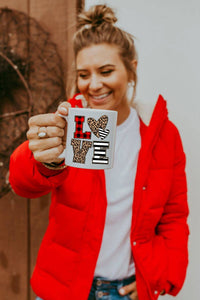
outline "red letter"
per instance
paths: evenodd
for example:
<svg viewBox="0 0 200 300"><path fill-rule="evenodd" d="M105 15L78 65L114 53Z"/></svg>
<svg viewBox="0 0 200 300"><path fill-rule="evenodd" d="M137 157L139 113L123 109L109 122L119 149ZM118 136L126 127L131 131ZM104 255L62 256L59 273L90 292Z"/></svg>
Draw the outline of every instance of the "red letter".
<svg viewBox="0 0 200 300"><path fill-rule="evenodd" d="M83 125L85 118L84 116L75 116L76 127L76 131L74 133L74 138L86 139L90 139L91 137L91 132L87 132L83 133Z"/></svg>

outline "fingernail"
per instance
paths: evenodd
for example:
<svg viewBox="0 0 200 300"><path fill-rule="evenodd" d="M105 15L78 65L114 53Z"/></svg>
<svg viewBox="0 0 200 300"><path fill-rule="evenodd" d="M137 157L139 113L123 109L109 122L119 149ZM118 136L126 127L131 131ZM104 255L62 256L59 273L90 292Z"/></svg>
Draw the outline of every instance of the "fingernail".
<svg viewBox="0 0 200 300"><path fill-rule="evenodd" d="M65 114L69 111L64 107L60 107L59 110Z"/></svg>
<svg viewBox="0 0 200 300"><path fill-rule="evenodd" d="M120 294L124 295L125 294L125 290L122 288L119 290Z"/></svg>

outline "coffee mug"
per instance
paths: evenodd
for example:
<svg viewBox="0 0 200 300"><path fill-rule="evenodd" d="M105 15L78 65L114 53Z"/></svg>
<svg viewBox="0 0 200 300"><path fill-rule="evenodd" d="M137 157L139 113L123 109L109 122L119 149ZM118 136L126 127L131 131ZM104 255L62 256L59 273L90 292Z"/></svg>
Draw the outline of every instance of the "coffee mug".
<svg viewBox="0 0 200 300"><path fill-rule="evenodd" d="M69 166L88 169L107 169L112 168L114 159L115 137L116 133L117 115L116 111L96 109L84 108L68 108L68 116L59 115L67 120L67 127L66 146L63 152L58 158L65 158L65 164Z"/></svg>

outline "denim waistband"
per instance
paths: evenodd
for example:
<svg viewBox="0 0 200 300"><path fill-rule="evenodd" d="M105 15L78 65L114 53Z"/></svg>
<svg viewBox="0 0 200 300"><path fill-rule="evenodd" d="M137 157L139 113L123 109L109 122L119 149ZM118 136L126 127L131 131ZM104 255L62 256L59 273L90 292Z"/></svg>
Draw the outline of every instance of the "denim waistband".
<svg viewBox="0 0 200 300"><path fill-rule="evenodd" d="M103 285L106 289L113 288L119 288L119 286L121 287L125 285L127 285L135 281L136 279L135 275L132 275L131 277L125 278L121 280L110 280L106 278L102 277L94 277L92 286L96 289L101 288L102 288Z"/></svg>

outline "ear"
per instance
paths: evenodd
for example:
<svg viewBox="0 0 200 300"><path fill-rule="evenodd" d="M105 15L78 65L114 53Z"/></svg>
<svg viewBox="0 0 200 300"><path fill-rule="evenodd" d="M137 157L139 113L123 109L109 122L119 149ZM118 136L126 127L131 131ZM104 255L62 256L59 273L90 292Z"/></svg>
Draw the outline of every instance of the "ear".
<svg viewBox="0 0 200 300"><path fill-rule="evenodd" d="M132 61L132 64L135 70L137 70L138 61L135 59Z"/></svg>
<svg viewBox="0 0 200 300"><path fill-rule="evenodd" d="M135 71L137 70L137 68L138 62L135 58L131 63ZM129 81L134 80L133 75L133 73L129 73Z"/></svg>

